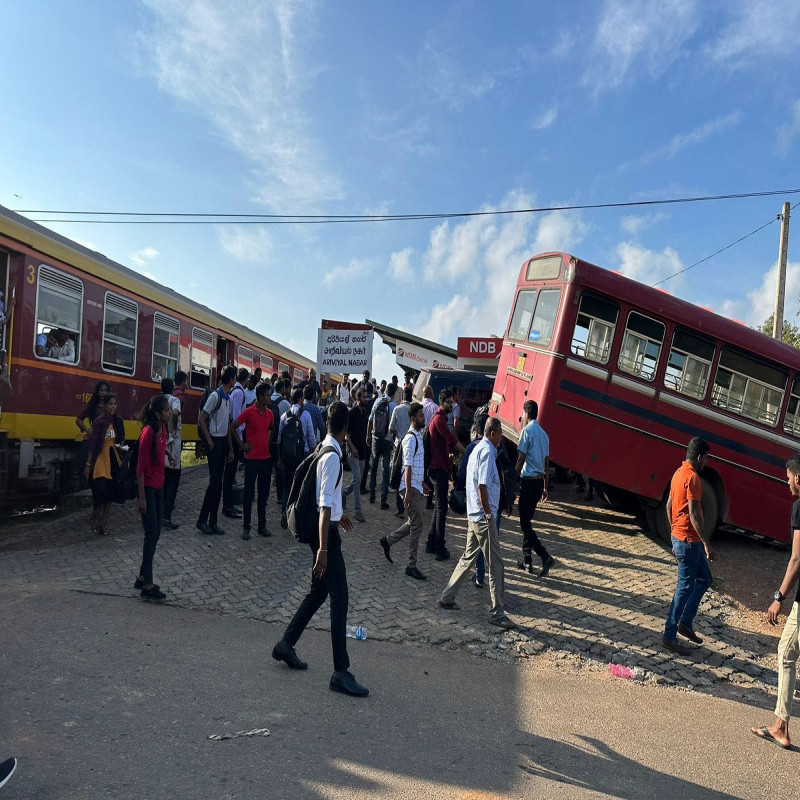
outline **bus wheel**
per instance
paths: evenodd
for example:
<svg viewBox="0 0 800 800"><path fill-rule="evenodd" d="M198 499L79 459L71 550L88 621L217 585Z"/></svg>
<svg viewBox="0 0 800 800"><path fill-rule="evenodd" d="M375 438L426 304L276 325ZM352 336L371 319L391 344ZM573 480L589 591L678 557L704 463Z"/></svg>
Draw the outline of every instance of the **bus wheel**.
<svg viewBox="0 0 800 800"><path fill-rule="evenodd" d="M671 546L671 524L667 517L666 500L666 496L659 505L653 509L653 514L655 523L655 531L664 543Z"/></svg>
<svg viewBox="0 0 800 800"><path fill-rule="evenodd" d="M571 483L575 481L576 477L576 473L573 471L554 464L555 476L558 483Z"/></svg>

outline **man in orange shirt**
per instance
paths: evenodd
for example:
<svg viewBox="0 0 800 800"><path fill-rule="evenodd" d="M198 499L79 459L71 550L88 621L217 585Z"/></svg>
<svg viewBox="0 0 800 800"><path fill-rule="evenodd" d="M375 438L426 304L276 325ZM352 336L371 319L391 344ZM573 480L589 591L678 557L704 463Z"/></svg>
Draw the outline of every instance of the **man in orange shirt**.
<svg viewBox="0 0 800 800"><path fill-rule="evenodd" d="M705 466L710 448L707 442L700 437L693 437L687 447L686 459L672 477L667 505L667 514L671 524L671 535L673 551L678 563L677 585L670 608L662 640L664 647L681 655L688 655L692 650L677 640L677 633L698 644L703 642L693 630L693 622L702 598L714 579L708 563L714 557L704 530L704 523L700 474Z"/></svg>

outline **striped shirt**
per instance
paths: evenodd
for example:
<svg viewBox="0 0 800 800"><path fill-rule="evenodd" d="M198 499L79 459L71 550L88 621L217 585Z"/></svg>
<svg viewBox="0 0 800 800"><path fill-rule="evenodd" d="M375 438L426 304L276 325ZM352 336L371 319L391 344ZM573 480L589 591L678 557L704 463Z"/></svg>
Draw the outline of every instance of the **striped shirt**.
<svg viewBox="0 0 800 800"><path fill-rule="evenodd" d="M410 466L412 471L411 482L411 487L423 493L424 467L424 449L422 437L422 431L412 428L402 440L403 454L403 468L401 472L399 491L404 491L406 487L406 467Z"/></svg>

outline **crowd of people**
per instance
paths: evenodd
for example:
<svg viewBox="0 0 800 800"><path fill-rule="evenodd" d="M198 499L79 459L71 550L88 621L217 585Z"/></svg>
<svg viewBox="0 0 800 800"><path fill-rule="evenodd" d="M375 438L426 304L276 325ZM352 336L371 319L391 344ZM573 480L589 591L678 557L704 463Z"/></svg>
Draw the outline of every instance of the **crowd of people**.
<svg viewBox="0 0 800 800"><path fill-rule="evenodd" d="M281 508L281 528L288 528L294 475L314 471L318 534L309 542L312 558L311 587L271 655L294 670L307 668L294 649L310 619L329 597L334 668L330 689L358 697L369 693L350 673L346 642L348 591L340 534L354 529L345 509L352 495L355 522L363 523L362 496L387 512L392 481L396 472L396 515L403 519L392 532L375 540L389 563L394 564L393 547L407 539L409 550L404 574L413 580L427 580L419 565L419 548L429 501L434 502L424 551L440 562L450 559L445 533L449 508L467 514L467 543L437 601L442 610L458 610L457 593L467 578L478 588L488 585L488 623L504 630L517 627L505 612L504 562L499 533L501 513L511 511L517 496L522 545L518 569L545 578L556 563L536 534L532 521L539 504L548 501L549 438L538 422L538 404L530 399L523 404L516 461L512 462L504 446L501 423L483 407L476 410L466 449L459 438L460 412L453 389L442 389L436 403L428 386L422 402L414 402L411 380L378 383L365 371L360 380L346 375L341 383L319 384L312 368L308 380L295 387L287 373L268 377L231 366L222 369L217 387L204 395L198 420L199 434L208 458L209 481L195 527L204 535L226 535L218 520L219 504L225 517L242 520L242 539L252 538L252 505L256 503L256 533L269 538L266 509L272 485ZM134 584L145 600L162 600L167 596L153 580L153 560L162 527L178 528L172 516L180 478L181 430L186 374L161 381L162 393L154 396L142 412L135 471L144 536L142 563ZM704 527L700 476L711 453L708 443L696 436L688 443L686 459L672 477L667 508L678 570L676 590L667 615L662 645L683 656L689 652L678 636L702 645L693 621L712 579L709 563L714 557ZM126 434L109 384L101 380L75 422L88 441L85 474L90 478L94 502L92 529L107 535L109 515ZM752 728L755 735L784 747L790 746L788 727L798 659L798 593L779 645L779 686L775 722L770 726ZM800 457L798 453L786 464L789 489L797 499L792 510L793 555L767 616L776 625L782 604L800 574ZM240 468L245 475L241 510L235 504L235 478ZM533 567L533 554L542 562L538 570ZM346 463L350 481L342 481Z"/></svg>

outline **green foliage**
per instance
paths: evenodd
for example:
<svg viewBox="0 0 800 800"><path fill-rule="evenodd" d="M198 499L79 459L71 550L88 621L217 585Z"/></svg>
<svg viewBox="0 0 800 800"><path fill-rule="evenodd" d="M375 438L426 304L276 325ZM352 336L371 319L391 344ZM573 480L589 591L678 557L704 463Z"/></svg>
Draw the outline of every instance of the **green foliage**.
<svg viewBox="0 0 800 800"><path fill-rule="evenodd" d="M800 327L791 323L784 319L782 334L782 341L795 347L800 348ZM774 312L766 319L762 325L756 327L759 331L767 335L772 336L773 328Z"/></svg>

